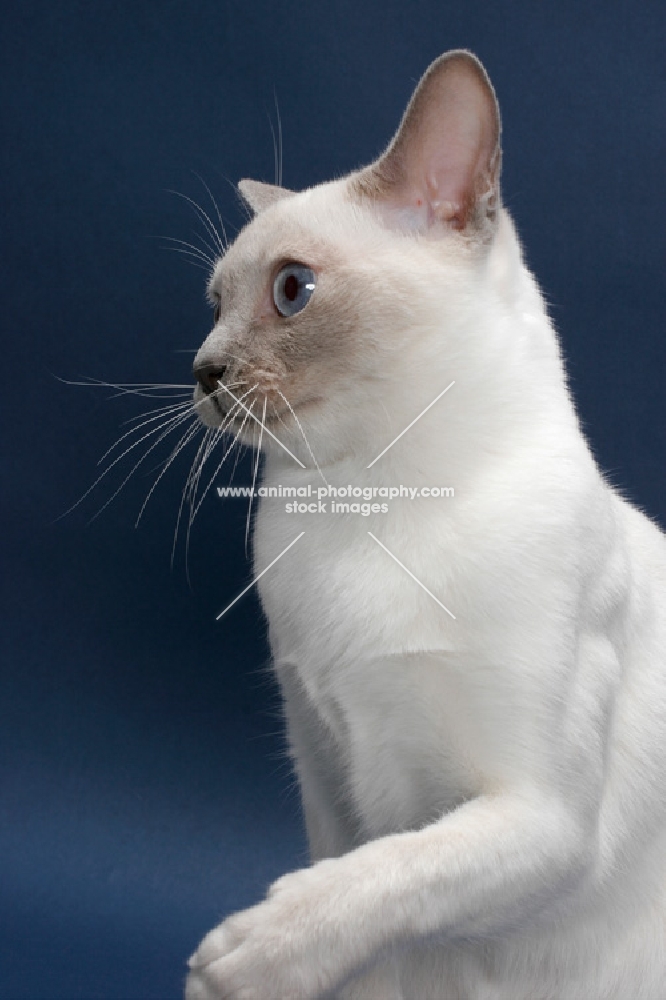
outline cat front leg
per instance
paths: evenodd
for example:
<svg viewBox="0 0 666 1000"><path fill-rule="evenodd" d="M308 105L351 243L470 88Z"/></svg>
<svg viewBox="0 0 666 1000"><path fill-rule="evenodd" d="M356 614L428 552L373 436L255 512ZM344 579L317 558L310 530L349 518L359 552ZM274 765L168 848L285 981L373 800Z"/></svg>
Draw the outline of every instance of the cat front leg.
<svg viewBox="0 0 666 1000"><path fill-rule="evenodd" d="M344 755L307 693L294 664L283 662L275 665L283 697L287 739L294 768L298 778L302 806L309 846L310 860L314 862L344 854L360 843L351 802L345 798L346 777L344 771Z"/></svg>
<svg viewBox="0 0 666 1000"><path fill-rule="evenodd" d="M314 1000L342 985L353 973L375 962L386 949L433 937L492 936L505 932L507 927L523 926L580 883L589 868L593 854L588 837L562 802L534 791L516 790L481 796L420 831L389 835L359 847L339 858L326 860L278 879L264 902L231 917L205 938L192 960L186 1000Z"/></svg>
<svg viewBox="0 0 666 1000"><path fill-rule="evenodd" d="M406 997L401 988L398 966L393 957L383 958L374 966L358 975L330 996L330 1000L414 1000L410 997Z"/></svg>

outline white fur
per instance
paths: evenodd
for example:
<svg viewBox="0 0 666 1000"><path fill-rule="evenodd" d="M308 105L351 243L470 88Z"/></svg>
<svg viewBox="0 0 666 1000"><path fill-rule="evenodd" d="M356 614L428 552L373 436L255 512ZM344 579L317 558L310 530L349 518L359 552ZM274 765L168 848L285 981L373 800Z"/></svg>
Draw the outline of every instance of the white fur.
<svg viewBox="0 0 666 1000"><path fill-rule="evenodd" d="M343 997L347 1000L665 1000L666 988L666 543L661 531L606 484L581 433L564 378L556 337L504 209L488 252L466 252L458 233L437 239L391 230L372 206L353 202L346 179L276 202L251 225L258 238L299 224L344 255L359 284L349 292L358 310L359 350L348 380L300 418L323 473L333 485L452 485L456 498L393 502L387 515L341 517L288 514L276 500L263 501L254 534L256 572L268 565L302 530L305 535L259 582L276 667L283 688L289 740L301 788L313 865L279 879L264 902L227 920L206 938L192 961L187 1000ZM294 423L275 432L308 467L305 471L267 438L264 485L322 484ZM454 378L455 386L368 470L366 465ZM367 535L370 530L456 617L450 617Z"/></svg>

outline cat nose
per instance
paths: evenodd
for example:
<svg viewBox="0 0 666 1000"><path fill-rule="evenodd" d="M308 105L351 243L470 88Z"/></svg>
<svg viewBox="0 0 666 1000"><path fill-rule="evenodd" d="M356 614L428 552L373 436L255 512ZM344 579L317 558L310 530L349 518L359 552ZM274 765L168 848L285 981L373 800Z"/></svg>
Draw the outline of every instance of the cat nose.
<svg viewBox="0 0 666 1000"><path fill-rule="evenodd" d="M194 377L199 383L206 394L209 395L218 389L226 371L227 366L217 366L210 364L194 365L193 371Z"/></svg>

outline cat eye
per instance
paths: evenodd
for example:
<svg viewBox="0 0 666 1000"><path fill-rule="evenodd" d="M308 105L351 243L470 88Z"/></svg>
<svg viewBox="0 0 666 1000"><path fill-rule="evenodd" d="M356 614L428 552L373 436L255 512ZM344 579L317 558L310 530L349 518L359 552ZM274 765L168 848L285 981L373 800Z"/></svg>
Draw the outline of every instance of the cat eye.
<svg viewBox="0 0 666 1000"><path fill-rule="evenodd" d="M308 304L316 285L316 275L311 269L302 264L292 263L282 268L275 279L273 287L273 297L276 310L284 317L289 317L301 311Z"/></svg>
<svg viewBox="0 0 666 1000"><path fill-rule="evenodd" d="M214 310L214 323L216 326L219 322L221 315L221 302L218 298L215 303Z"/></svg>

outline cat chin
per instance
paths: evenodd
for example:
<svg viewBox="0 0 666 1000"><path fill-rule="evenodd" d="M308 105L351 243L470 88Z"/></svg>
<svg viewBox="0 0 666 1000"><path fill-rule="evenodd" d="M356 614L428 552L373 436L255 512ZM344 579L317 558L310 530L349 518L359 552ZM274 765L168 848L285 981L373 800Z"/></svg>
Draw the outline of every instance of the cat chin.
<svg viewBox="0 0 666 1000"><path fill-rule="evenodd" d="M213 399L204 393L200 385L198 383L194 389L192 397L193 411L201 423L205 426L211 428L219 427L222 421L223 417L219 408L215 403Z"/></svg>
<svg viewBox="0 0 666 1000"><path fill-rule="evenodd" d="M220 426L224 419L222 412L212 399L199 395L200 391L197 387L194 396L194 405L196 413L201 423L210 428L216 428Z"/></svg>

